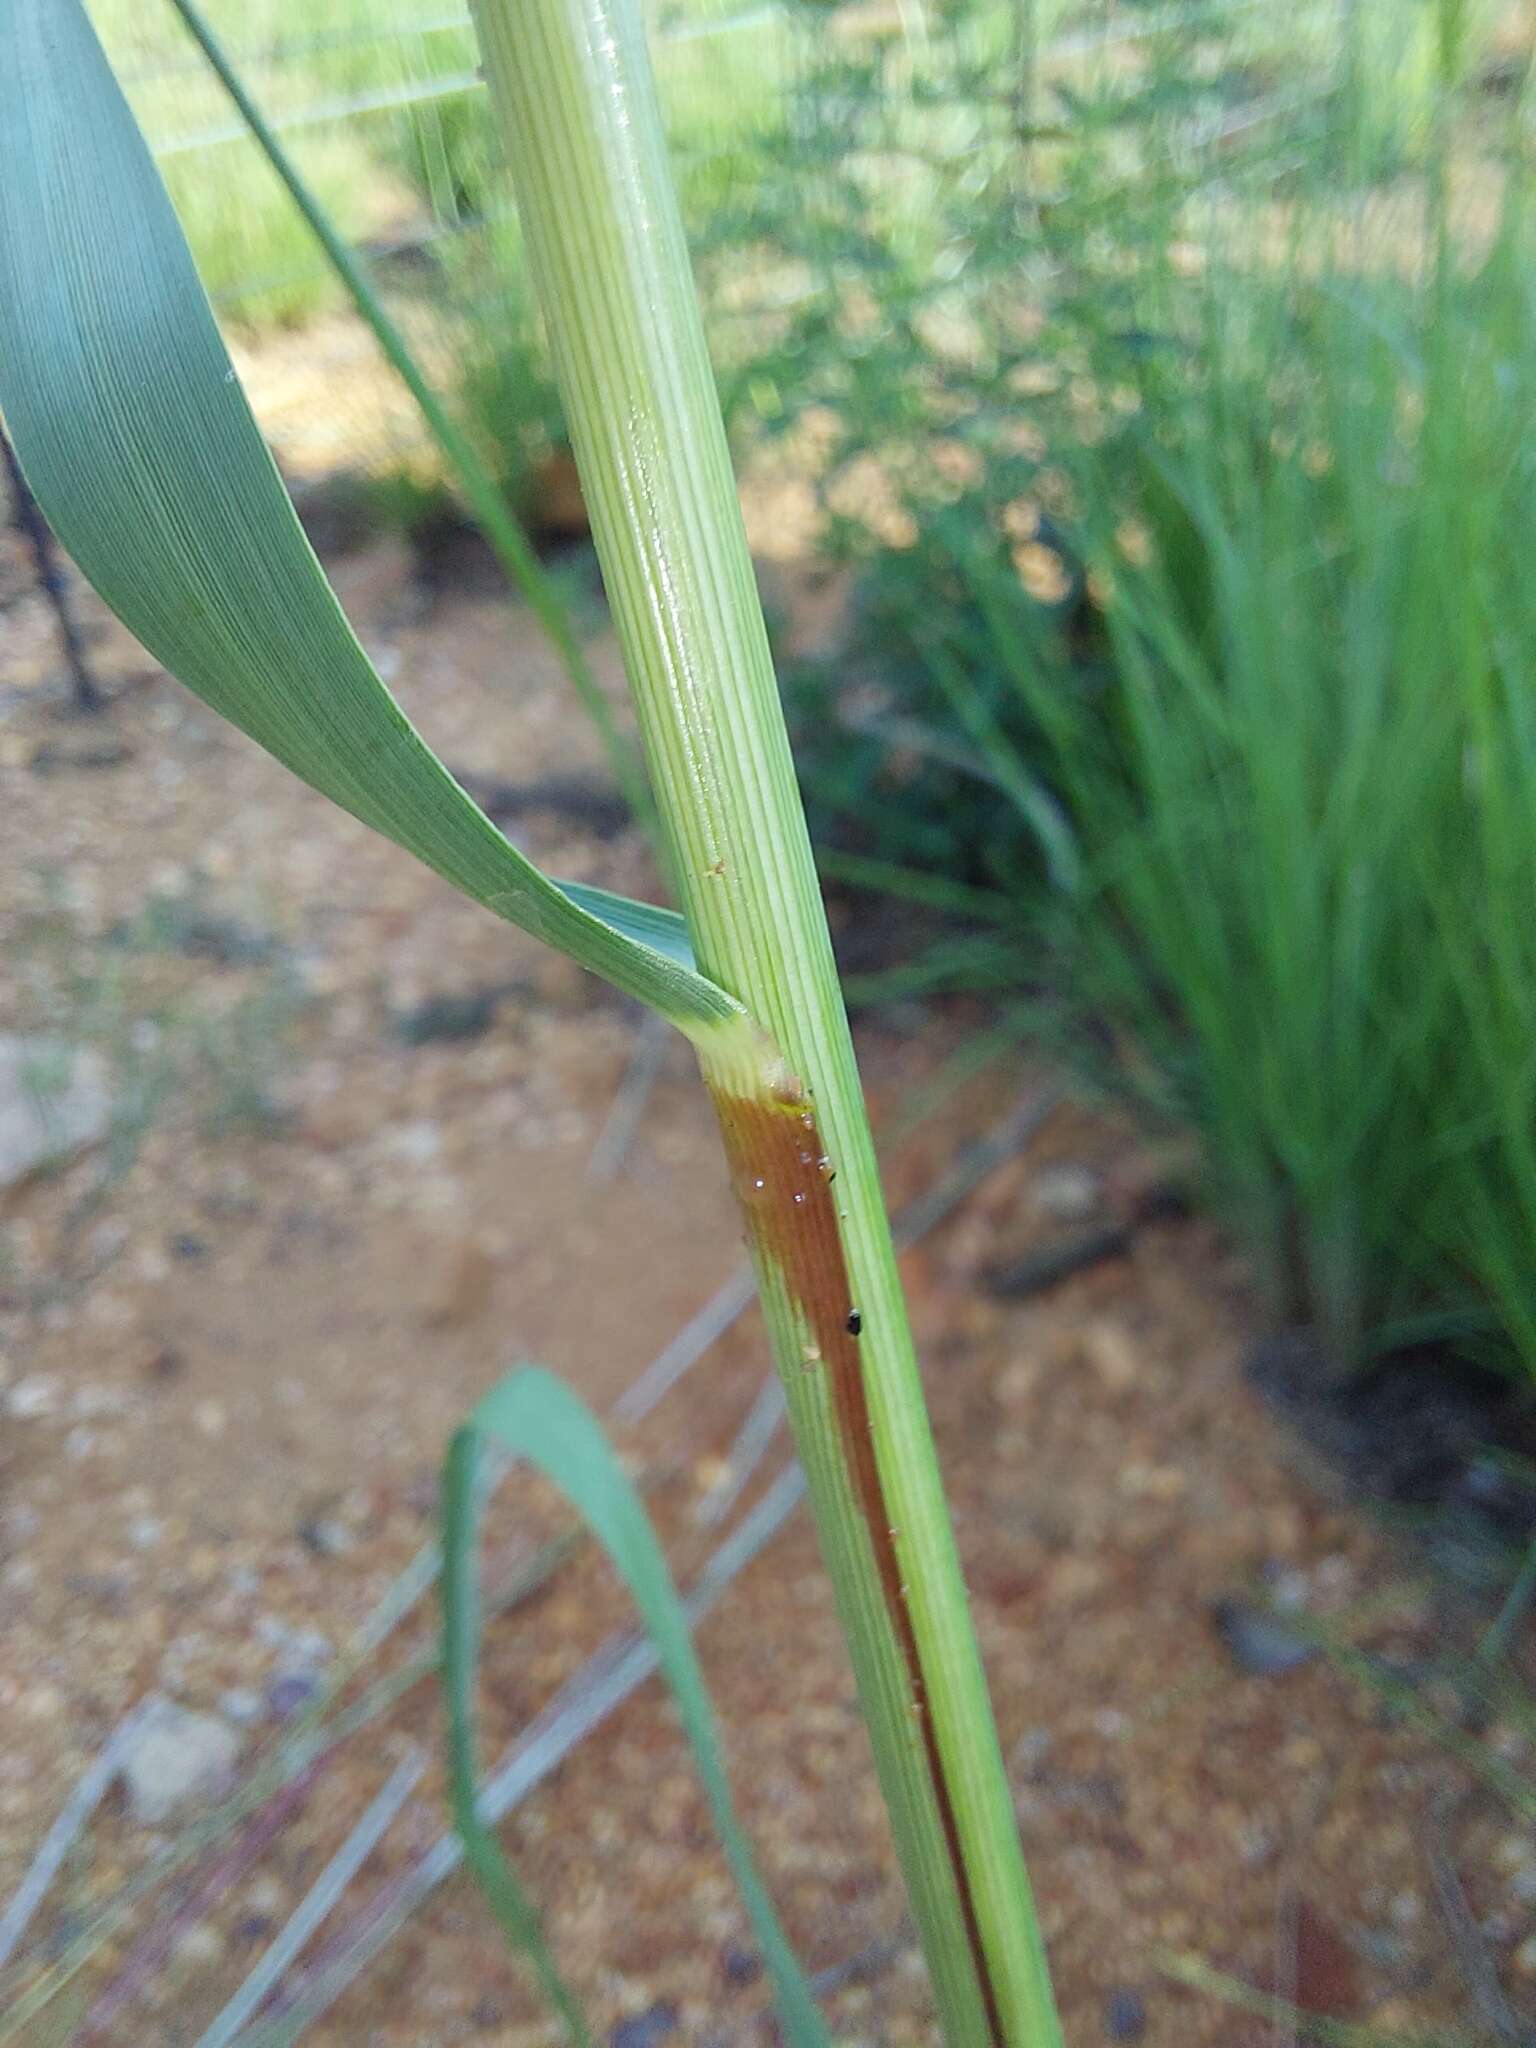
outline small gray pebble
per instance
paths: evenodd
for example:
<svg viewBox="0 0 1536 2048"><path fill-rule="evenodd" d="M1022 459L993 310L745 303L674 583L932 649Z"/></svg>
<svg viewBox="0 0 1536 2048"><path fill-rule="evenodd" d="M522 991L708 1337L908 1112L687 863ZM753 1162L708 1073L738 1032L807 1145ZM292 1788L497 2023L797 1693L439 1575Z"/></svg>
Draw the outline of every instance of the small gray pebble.
<svg viewBox="0 0 1536 2048"><path fill-rule="evenodd" d="M1103 1188L1101 1177L1091 1167L1075 1162L1061 1162L1038 1169L1033 1178L1030 1189L1035 1205L1058 1222L1081 1222L1094 1214L1100 1204Z"/></svg>
<svg viewBox="0 0 1536 2048"><path fill-rule="evenodd" d="M315 1556L332 1557L344 1555L355 1547L356 1539L344 1523L337 1518L320 1516L307 1520L300 1525L297 1533L304 1544Z"/></svg>
<svg viewBox="0 0 1536 2048"><path fill-rule="evenodd" d="M645 2012L617 2023L610 2033L610 2048L654 2048L677 2030L679 2022L678 2008L670 2003L662 2002L654 2005Z"/></svg>
<svg viewBox="0 0 1536 2048"><path fill-rule="evenodd" d="M1241 1600L1227 1599L1216 1602L1211 1610L1214 1623L1235 1663L1247 1675L1278 1676L1306 1664L1318 1654L1316 1646L1286 1626L1278 1617Z"/></svg>
<svg viewBox="0 0 1536 2048"><path fill-rule="evenodd" d="M276 1678L268 1688L267 1707L270 1714L279 1721L291 1719L311 1700L318 1688L317 1680L309 1673L291 1672Z"/></svg>
<svg viewBox="0 0 1536 2048"><path fill-rule="evenodd" d="M234 1769L242 1741L237 1731L226 1721L163 1701L144 1717L122 1759L121 1773L132 1818L141 1825L159 1826L180 1807L215 1798L222 1792Z"/></svg>
<svg viewBox="0 0 1536 2048"><path fill-rule="evenodd" d="M1107 2037L1113 2041L1137 2041L1144 2035L1147 2023L1145 2005L1140 1993L1127 1987L1119 1987L1108 1996L1104 2011L1104 2027Z"/></svg>

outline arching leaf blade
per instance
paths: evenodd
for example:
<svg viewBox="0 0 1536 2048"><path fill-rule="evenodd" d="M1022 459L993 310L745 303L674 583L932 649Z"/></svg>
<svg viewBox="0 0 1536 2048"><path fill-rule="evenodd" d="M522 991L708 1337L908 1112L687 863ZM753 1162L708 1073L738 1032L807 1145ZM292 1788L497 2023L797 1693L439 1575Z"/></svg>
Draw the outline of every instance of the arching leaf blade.
<svg viewBox="0 0 1536 2048"><path fill-rule="evenodd" d="M33 491L84 575L150 652L203 699L313 787L432 867L456 887L661 1011L696 1038L743 1020L739 1005L694 969L670 915L638 906L610 923L599 891L563 891L512 846L448 773L391 697L350 627L305 536L232 367L158 172L78 0L12 0L0 16L0 407Z"/></svg>
<svg viewBox="0 0 1536 2048"><path fill-rule="evenodd" d="M487 1437L539 1469L566 1495L600 1541L634 1599L671 1689L725 1851L769 1972L786 2038L793 2048L829 2048L826 2028L775 1914L734 1809L714 1716L680 1600L645 1508L593 1413L565 1383L541 1368L525 1366L510 1374L485 1396L452 1441L444 1469L442 1524L445 1687L450 1715L450 1762L455 1817L468 1859L481 1878L503 1927L523 1946L538 1927L494 1840L475 1812L474 1696L480 1633L475 1571L480 1497L475 1475L480 1445ZM530 1960L543 1975L538 1953L530 1947Z"/></svg>

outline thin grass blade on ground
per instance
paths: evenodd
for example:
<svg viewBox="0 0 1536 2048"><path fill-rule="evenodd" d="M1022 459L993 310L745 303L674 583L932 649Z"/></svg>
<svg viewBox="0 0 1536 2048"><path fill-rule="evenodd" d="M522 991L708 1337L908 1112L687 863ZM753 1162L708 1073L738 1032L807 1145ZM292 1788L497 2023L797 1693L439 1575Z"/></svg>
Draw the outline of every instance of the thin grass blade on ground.
<svg viewBox="0 0 1536 2048"><path fill-rule="evenodd" d="M595 1418L566 1385L538 1368L526 1367L506 1378L482 1401L452 1442L444 1472L443 1530L444 1670L451 1725L451 1762L455 1819L466 1853L513 1944L525 1949L578 2042L584 2034L568 1995L559 1984L533 1914L477 1811L473 1695L479 1655L475 1474L482 1441L488 1438L540 1469L567 1495L597 1536L634 1597L673 1693L732 1871L763 1951L787 2037L801 2048L825 2048L826 2031L759 1878L730 1796L714 1720L680 1601L646 1511Z"/></svg>
<svg viewBox="0 0 1536 2048"><path fill-rule="evenodd" d="M517 1740L482 1785L478 1806L484 1824L492 1825L546 1779L582 1740L659 1668L659 1654L651 1639L615 1637L596 1651ZM282 2000L280 2017L241 2038L241 2048L284 2048L335 2001L406 1922L420 1903L461 1864L465 1852L456 1833L444 1837L400 1879L381 1889L358 1913L349 1929ZM805 1495L805 1482L797 1464L784 1467L734 1531L717 1547L682 1602L686 1622L696 1627L790 1517Z"/></svg>

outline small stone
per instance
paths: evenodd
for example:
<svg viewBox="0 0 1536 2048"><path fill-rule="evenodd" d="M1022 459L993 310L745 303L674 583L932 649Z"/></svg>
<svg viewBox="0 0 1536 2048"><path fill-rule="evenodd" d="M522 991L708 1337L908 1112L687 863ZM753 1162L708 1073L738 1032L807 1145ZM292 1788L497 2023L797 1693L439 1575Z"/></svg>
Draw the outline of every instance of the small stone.
<svg viewBox="0 0 1536 2048"><path fill-rule="evenodd" d="M181 1806L216 1795L228 1781L240 1752L241 1737L227 1721L165 1703L145 1721L120 1767L131 1814L140 1825L158 1826Z"/></svg>
<svg viewBox="0 0 1536 2048"><path fill-rule="evenodd" d="M505 2018L504 2006L493 1996L487 1995L480 1998L472 2009L469 2017L471 2026L480 2031L489 2031L504 2024Z"/></svg>
<svg viewBox="0 0 1536 2048"><path fill-rule="evenodd" d="M320 1516L307 1520L298 1527L299 1540L317 1557L334 1557L343 1555L355 1548L357 1539L351 1530L337 1517Z"/></svg>
<svg viewBox="0 0 1536 2048"><path fill-rule="evenodd" d="M1037 1359L1019 1359L1005 1367L994 1382L995 1395L1004 1406L1012 1407L1027 1404L1039 1383L1041 1367Z"/></svg>
<svg viewBox="0 0 1536 2048"><path fill-rule="evenodd" d="M1289 1612L1295 1612L1307 1607L1310 1593L1310 1586L1306 1573L1297 1567L1286 1564L1279 1560L1269 1560L1263 1568L1263 1575L1269 1596L1274 1606Z"/></svg>
<svg viewBox="0 0 1536 2048"><path fill-rule="evenodd" d="M1103 1181L1094 1170L1078 1163L1063 1162L1041 1168L1034 1176L1030 1189L1035 1205L1056 1221L1065 1223L1085 1221L1099 1206L1103 1192Z"/></svg>
<svg viewBox="0 0 1536 2048"><path fill-rule="evenodd" d="M261 1694L252 1688L232 1688L221 1694L219 1702L220 1712L230 1721L240 1726L249 1726L261 1719L265 1710L265 1703Z"/></svg>
<svg viewBox="0 0 1536 2048"><path fill-rule="evenodd" d="M223 1939L216 1929L206 1924L198 1924L189 1929L176 1941L175 1952L178 1963L193 1969L210 1967L222 1960L225 1948Z"/></svg>
<svg viewBox="0 0 1536 2048"><path fill-rule="evenodd" d="M499 1007L511 991L505 983L463 994L440 994L395 1014L391 1020L393 1033L405 1045L415 1047L437 1042L462 1043L485 1036L495 1021Z"/></svg>
<svg viewBox="0 0 1536 2048"><path fill-rule="evenodd" d="M1350 1937L1352 1944L1365 1962L1376 1970L1401 1975L1410 1967L1411 1951L1409 1945L1399 1937L1383 1930L1356 1924L1352 1929Z"/></svg>
<svg viewBox="0 0 1536 2048"><path fill-rule="evenodd" d="M705 1454L695 1461L692 1470L692 1479L695 1489L699 1494L707 1496L723 1488L732 1478L734 1469L727 1458L714 1454Z"/></svg>
<svg viewBox="0 0 1536 2048"><path fill-rule="evenodd" d="M1342 1554L1334 1553L1319 1560L1315 1568L1315 1577L1319 1587L1328 1592L1337 1594L1347 1591L1355 1579L1356 1569L1352 1559Z"/></svg>
<svg viewBox="0 0 1536 2048"><path fill-rule="evenodd" d="M727 1945L721 1953L721 1970L726 1982L733 1987L740 1988L751 1985L761 1977L763 1967L760 1957L753 1952L734 1945Z"/></svg>
<svg viewBox="0 0 1536 2048"><path fill-rule="evenodd" d="M1215 1626L1238 1668L1250 1676L1276 1676L1301 1667L1317 1655L1316 1646L1286 1627L1277 1617L1242 1600L1226 1599L1214 1603L1211 1611Z"/></svg>
<svg viewBox="0 0 1536 2048"><path fill-rule="evenodd" d="M1053 1746L1053 1733L1045 1727L1036 1727L1025 1731L1014 1746L1010 1761L1016 1771L1025 1775L1033 1774L1043 1765Z"/></svg>
<svg viewBox="0 0 1536 2048"><path fill-rule="evenodd" d="M16 1420L43 1419L58 1411L60 1403L60 1383L55 1375L33 1374L19 1380L7 1391L6 1404L9 1414Z"/></svg>
<svg viewBox="0 0 1536 2048"><path fill-rule="evenodd" d="M381 1145L387 1156L405 1165L424 1166L437 1160L442 1148L442 1138L438 1124L425 1120L395 1124L382 1134Z"/></svg>
<svg viewBox="0 0 1536 2048"><path fill-rule="evenodd" d="M1095 1376L1106 1392L1117 1395L1127 1393L1134 1387L1142 1372L1142 1359L1129 1334L1121 1324L1111 1321L1094 1321L1085 1327L1079 1340L1081 1352Z"/></svg>
<svg viewBox="0 0 1536 2048"><path fill-rule="evenodd" d="M200 1433L211 1438L221 1437L227 1425L226 1412L222 1404L214 1400L204 1400L195 1404L192 1411L192 1420Z"/></svg>
<svg viewBox="0 0 1536 2048"><path fill-rule="evenodd" d="M318 1683L312 1674L301 1672L289 1672L275 1679L267 1690L267 1711L278 1721L289 1720L302 1711L318 1691Z"/></svg>
<svg viewBox="0 0 1536 2048"><path fill-rule="evenodd" d="M189 1263L201 1261L208 1256L209 1247L205 1239L192 1232L175 1233L169 1240L167 1248L173 1259Z"/></svg>
<svg viewBox="0 0 1536 2048"><path fill-rule="evenodd" d="M1274 1857L1278 1846L1273 1830L1261 1817L1250 1817L1236 1830L1235 1838L1239 1853L1244 1863L1253 1868L1262 1867Z"/></svg>
<svg viewBox="0 0 1536 2048"><path fill-rule="evenodd" d="M1047 1602L1052 1605L1073 1605L1092 1596L1102 1588L1106 1579L1105 1567L1094 1558L1064 1554L1050 1565L1046 1574Z"/></svg>
<svg viewBox="0 0 1536 2048"><path fill-rule="evenodd" d="M1144 2000L1138 1992L1127 1987L1117 1987L1107 1998L1104 2009L1104 2033L1109 2040L1119 2042L1140 2040L1145 2033L1147 2022Z"/></svg>
<svg viewBox="0 0 1536 2048"><path fill-rule="evenodd" d="M1320 1768L1326 1760L1323 1746L1315 1736L1303 1733L1291 1737L1281 1748L1280 1761L1286 1768L1298 1771L1314 1771Z"/></svg>
<svg viewBox="0 0 1536 2048"><path fill-rule="evenodd" d="M268 1916L274 1916L284 1911L287 1904L287 1894L281 1882L270 1871L257 1874L246 1888L244 1898L250 1910Z"/></svg>
<svg viewBox="0 0 1536 2048"><path fill-rule="evenodd" d="M120 1391L110 1387L87 1384L76 1388L71 1399L71 1411L77 1418L88 1419L123 1413L130 1405Z"/></svg>
<svg viewBox="0 0 1536 2048"><path fill-rule="evenodd" d="M642 2013L618 2022L610 2033L610 2048L654 2048L676 2031L679 2023L679 2014L676 2006L666 2002L659 2002Z"/></svg>

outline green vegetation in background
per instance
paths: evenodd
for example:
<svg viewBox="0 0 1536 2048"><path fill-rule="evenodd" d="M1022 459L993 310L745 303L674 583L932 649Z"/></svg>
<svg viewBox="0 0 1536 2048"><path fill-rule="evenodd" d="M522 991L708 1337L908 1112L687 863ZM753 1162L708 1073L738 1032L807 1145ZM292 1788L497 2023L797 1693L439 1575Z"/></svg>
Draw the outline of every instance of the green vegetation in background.
<svg viewBox="0 0 1536 2048"><path fill-rule="evenodd" d="M1310 1325L1336 1373L1410 1338L1452 1339L1536 1371L1536 1143L1533 711L1536 627L1524 552L1536 511L1531 375L1536 343L1525 173L1493 164L1487 125L1457 124L1452 90L1469 63L1455 44L1439 144L1481 171L1499 224L1437 229L1450 178L1393 194L1338 191L1352 140L1246 192L1229 180L1192 207L1173 188L1109 227L1096 213L1103 165L1044 212L1061 288L1015 357L944 382L945 432L935 432L931 381L907 380L930 460L896 472L899 532L877 545L853 531L861 573L847 640L791 685L813 817L850 854L1012 902L1014 933L972 917L899 985L1028 986L1057 1012L1062 1043L1166 1116L1201 1132L1218 1205L1253 1251L1277 1320ZM983 447L984 395L1013 382L1027 403L1024 434Z"/></svg>
<svg viewBox="0 0 1536 2048"><path fill-rule="evenodd" d="M1042 207L1062 220L1056 244L1084 258L1031 275L1029 289L1052 297L1107 282L1096 254L1126 184L1182 189L1211 165L1313 147L1340 127L1340 93L1356 73L1401 131L1373 160L1409 161L1422 146L1425 65L1435 44L1430 10L1377 0L1307 0L1280 23L1245 0L1198 0L1143 12L1043 0L1034 5L894 10L888 18L796 0L758 7L664 8L655 22L661 84L691 240L704 268L711 334L731 418L748 438L782 431L808 408L837 405L843 452L911 437L914 378L954 382L951 317L973 320L994 279L1013 302ZM526 453L564 439L539 323L530 306L467 23L403 0L343 0L319 29L295 0L223 1L208 17L342 235L365 250L403 328L427 355L477 445L505 449L503 481L530 516L537 496ZM251 332L334 313L346 303L276 181L179 31L172 9L102 0L95 17L151 140L222 317ZM453 490L427 451L364 445L359 457L379 517L428 527L453 508ZM1490 0L1469 0L1462 61L1470 68ZM999 352L983 348L961 381L979 395ZM1027 90L1036 139L1020 144Z"/></svg>
<svg viewBox="0 0 1536 2048"><path fill-rule="evenodd" d="M221 0L205 9L211 27L292 151L304 176L346 237L356 245L405 252L397 282L404 293L440 307L455 266L436 262L449 243L503 222L509 211L468 17L406 0L335 0L320 24L301 0ZM227 102L182 31L170 4L98 0L92 18L152 145L211 294L225 318L250 331L301 324L346 303L260 154L239 133ZM737 144L776 114L785 36L776 7L738 10L718 4L671 12L661 27L661 65L673 140L685 160L691 193L702 206L729 176ZM497 294L450 302L471 315ZM492 253L515 257L515 238Z"/></svg>
<svg viewBox="0 0 1536 2048"><path fill-rule="evenodd" d="M410 91L435 77L474 70L468 29L446 35L420 31L423 10L404 0L336 0L319 28L313 10L290 0L229 4L208 10L275 123L302 116L303 125L288 132L307 180L346 238L356 243L386 242L424 224L422 154L443 102L400 109L357 105ZM172 6L100 0L93 17L152 144L209 288L226 315L251 329L304 322L345 302L284 191L248 138L202 57L189 43Z"/></svg>

